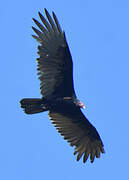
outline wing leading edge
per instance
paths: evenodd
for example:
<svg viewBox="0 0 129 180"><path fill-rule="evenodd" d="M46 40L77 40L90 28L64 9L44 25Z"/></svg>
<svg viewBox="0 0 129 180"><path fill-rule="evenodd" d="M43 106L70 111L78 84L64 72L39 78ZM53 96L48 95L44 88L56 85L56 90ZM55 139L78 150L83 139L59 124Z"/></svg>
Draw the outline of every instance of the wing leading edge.
<svg viewBox="0 0 129 180"><path fill-rule="evenodd" d="M49 116L52 122L60 134L69 142L71 146L75 146L75 149L74 154L77 154L77 160L79 160L83 154L83 162L85 163L89 155L90 157L90 161L93 162L95 157L98 158L100 157L100 153L104 153L104 150L102 141L97 131L93 125L92 127L92 125L84 115L80 109L80 108L73 104L66 106L65 105L65 109L61 108L58 110L57 109L49 111Z"/></svg>
<svg viewBox="0 0 129 180"><path fill-rule="evenodd" d="M45 98L49 98L53 96L56 97L56 96L61 97L72 97L72 96L76 97L74 90L73 79L73 68L72 59L68 45L65 37L65 33L62 30L60 26L57 18L53 11L53 14L52 12L53 18L52 20L52 18L46 9L45 10L47 20L43 17L41 13L39 13L40 18L43 24L39 23L37 20L33 19L35 23L38 27L40 31L34 27L32 27L35 32L37 36L33 35L33 37L41 44L38 47L39 50L38 53L40 57L37 59L38 63L38 73L40 81L40 85L41 93Z"/></svg>

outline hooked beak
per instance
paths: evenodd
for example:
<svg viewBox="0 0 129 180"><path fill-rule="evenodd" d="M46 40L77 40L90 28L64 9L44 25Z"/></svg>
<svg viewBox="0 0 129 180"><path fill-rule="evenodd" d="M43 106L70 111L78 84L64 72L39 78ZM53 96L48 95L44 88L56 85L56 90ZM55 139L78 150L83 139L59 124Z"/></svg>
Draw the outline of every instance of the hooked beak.
<svg viewBox="0 0 129 180"><path fill-rule="evenodd" d="M78 106L83 109L86 109L85 105L82 103L84 102L78 101Z"/></svg>
<svg viewBox="0 0 129 180"><path fill-rule="evenodd" d="M84 106L81 108L86 109L86 107Z"/></svg>

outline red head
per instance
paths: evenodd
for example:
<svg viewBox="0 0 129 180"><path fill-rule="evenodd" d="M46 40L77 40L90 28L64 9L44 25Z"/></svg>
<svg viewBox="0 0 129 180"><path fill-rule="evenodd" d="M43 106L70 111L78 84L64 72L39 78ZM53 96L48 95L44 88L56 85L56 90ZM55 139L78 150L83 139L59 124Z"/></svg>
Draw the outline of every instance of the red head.
<svg viewBox="0 0 129 180"><path fill-rule="evenodd" d="M86 109L84 104L82 104L84 103L79 100L77 100L77 104L80 108L85 109Z"/></svg>

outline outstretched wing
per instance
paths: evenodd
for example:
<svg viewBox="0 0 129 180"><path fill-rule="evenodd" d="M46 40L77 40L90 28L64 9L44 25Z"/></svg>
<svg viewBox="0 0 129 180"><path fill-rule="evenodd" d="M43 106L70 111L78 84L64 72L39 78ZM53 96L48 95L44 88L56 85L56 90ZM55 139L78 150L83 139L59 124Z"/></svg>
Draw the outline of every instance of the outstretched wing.
<svg viewBox="0 0 129 180"><path fill-rule="evenodd" d="M90 161L93 162L95 157L98 158L100 157L100 153L104 153L104 151L103 144L97 131L93 125L92 127L92 125L83 114L80 109L76 105L72 104L68 104L64 109L62 108L56 108L55 110L51 110L49 113L49 116L52 122L60 134L69 142L71 146L75 146L74 156L76 153L77 155L77 160L79 160L83 154L83 162L85 163L89 155L90 157Z"/></svg>
<svg viewBox="0 0 129 180"><path fill-rule="evenodd" d="M52 11L53 18L49 15L48 11L45 9L47 20L43 17L41 13L39 13L40 18L43 24L40 24L37 20L33 19L34 21L41 31L37 30L36 28L32 27L35 32L37 36L33 35L33 37L42 45L38 46L38 50L39 49L38 53L40 57L37 59L38 63L38 73L40 81L40 85L41 93L44 97L50 98L51 96L58 97L70 97L75 96L73 84L73 69L72 60L68 45L65 37L65 33L62 30L57 19L56 15Z"/></svg>

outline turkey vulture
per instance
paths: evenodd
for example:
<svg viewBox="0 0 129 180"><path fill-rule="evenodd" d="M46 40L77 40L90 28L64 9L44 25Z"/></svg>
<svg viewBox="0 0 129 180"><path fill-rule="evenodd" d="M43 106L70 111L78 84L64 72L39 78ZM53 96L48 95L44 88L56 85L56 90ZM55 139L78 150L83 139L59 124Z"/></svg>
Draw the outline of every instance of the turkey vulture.
<svg viewBox="0 0 129 180"><path fill-rule="evenodd" d="M32 28L37 35L32 35L40 44L38 47L39 58L37 58L38 66L37 68L40 81L40 88L42 97L41 99L35 98L25 98L20 101L21 106L26 114L32 114L47 111L50 119L60 134L69 142L71 146L75 146L74 156L77 153L77 161L83 156L83 162L85 163L88 157L90 156L90 161L93 162L95 157L98 158L100 157L100 153L104 153L103 143L96 129L88 120L84 115L80 109L85 107L83 103L77 99L74 88L73 81L73 64L72 59L65 35L61 28L57 18L54 12L52 12L53 19L45 8L45 12L47 19L47 21L39 11L39 16L42 22L42 24L33 18L33 20L40 30L33 27Z"/></svg>

